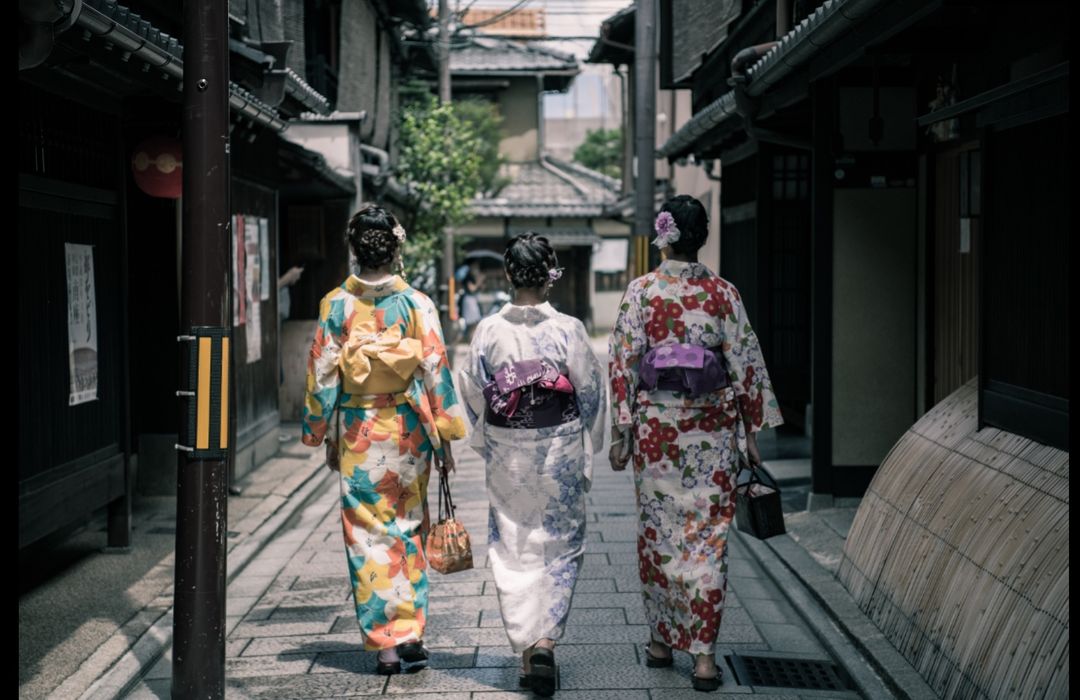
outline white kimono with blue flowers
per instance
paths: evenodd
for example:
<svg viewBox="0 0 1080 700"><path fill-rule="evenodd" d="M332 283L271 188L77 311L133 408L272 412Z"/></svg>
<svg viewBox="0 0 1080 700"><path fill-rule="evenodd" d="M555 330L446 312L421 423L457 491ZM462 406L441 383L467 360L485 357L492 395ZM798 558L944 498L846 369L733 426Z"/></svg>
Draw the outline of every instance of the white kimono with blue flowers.
<svg viewBox="0 0 1080 700"><path fill-rule="evenodd" d="M585 548L585 493L590 486L593 455L602 449L608 407L605 369L593 351L583 324L577 319L557 312L549 303L533 306L505 305L497 315L484 319L477 327L458 383L474 430L471 445L484 457L490 509L488 557L496 584L504 626L514 651L519 653L542 638L559 639L562 635ZM482 390L498 368L507 363L541 358L555 364L574 386L580 417L562 425L539 429L499 427L485 423L485 401Z"/></svg>

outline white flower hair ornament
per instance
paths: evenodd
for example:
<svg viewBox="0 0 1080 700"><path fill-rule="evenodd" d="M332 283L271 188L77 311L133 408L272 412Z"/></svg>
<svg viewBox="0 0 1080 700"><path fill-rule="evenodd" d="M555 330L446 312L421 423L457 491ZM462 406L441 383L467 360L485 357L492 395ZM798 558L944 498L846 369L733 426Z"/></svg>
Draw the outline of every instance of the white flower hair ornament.
<svg viewBox="0 0 1080 700"><path fill-rule="evenodd" d="M552 283L560 279L563 274L564 268L560 267L548 269L548 280Z"/></svg>
<svg viewBox="0 0 1080 700"><path fill-rule="evenodd" d="M654 227L657 236L652 244L661 249L679 240L681 236L681 232L677 226L670 212L664 211L657 216Z"/></svg>
<svg viewBox="0 0 1080 700"><path fill-rule="evenodd" d="M399 242L403 242L406 237L406 233L404 228L400 224L396 224L392 230L392 232L395 237Z"/></svg>

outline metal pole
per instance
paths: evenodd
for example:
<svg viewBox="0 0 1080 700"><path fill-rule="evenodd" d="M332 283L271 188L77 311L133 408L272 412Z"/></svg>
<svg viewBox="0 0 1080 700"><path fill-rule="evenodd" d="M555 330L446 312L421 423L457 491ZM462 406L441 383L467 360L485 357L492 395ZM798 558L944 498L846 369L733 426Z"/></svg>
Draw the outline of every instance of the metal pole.
<svg viewBox="0 0 1080 700"><path fill-rule="evenodd" d="M183 285L180 328L184 335L197 326L231 329L230 267L228 62L227 3L223 0L186 0L184 7L185 62L183 80ZM192 458L182 451L178 465L177 523L173 639L172 698L223 698L225 693L225 612L227 459ZM196 444L185 419L180 424L181 445ZM191 386L186 363L182 363L181 387ZM181 343L182 357L190 344Z"/></svg>
<svg viewBox="0 0 1080 700"><path fill-rule="evenodd" d="M440 104L445 104L451 102L449 54L450 39L449 34L449 17L448 0L439 0L439 30L438 53L439 70L438 79Z"/></svg>
<svg viewBox="0 0 1080 700"><path fill-rule="evenodd" d="M440 105L445 105L451 103L449 15L448 0L439 0L438 84ZM454 303L453 293L454 249L453 232L449 227L443 231L442 276L446 282L444 294L445 304L442 321L446 342L451 343L454 339L451 308Z"/></svg>
<svg viewBox="0 0 1080 700"><path fill-rule="evenodd" d="M635 180L635 203L634 234L637 238L639 250L647 250L641 243L642 237L647 238L652 230L654 217L655 154L655 111L656 89L655 77L656 61L655 30L656 0L637 0L635 4L635 66L634 95L635 150L637 170ZM635 275L643 274L647 269L648 263L647 255L641 254L636 262Z"/></svg>

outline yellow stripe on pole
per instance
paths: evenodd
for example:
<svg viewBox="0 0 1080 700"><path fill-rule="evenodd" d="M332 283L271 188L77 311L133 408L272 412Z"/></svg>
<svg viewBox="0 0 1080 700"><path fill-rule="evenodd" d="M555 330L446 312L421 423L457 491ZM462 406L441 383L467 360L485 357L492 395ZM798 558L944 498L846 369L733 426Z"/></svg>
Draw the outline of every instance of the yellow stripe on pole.
<svg viewBox="0 0 1080 700"><path fill-rule="evenodd" d="M457 308L455 302L456 293L455 284L455 277L451 276L448 281L448 307L449 317L451 321L457 321L458 317Z"/></svg>
<svg viewBox="0 0 1080 700"><path fill-rule="evenodd" d="M202 336L199 340L199 347L197 367L198 376L197 397L196 428L196 449L204 450L209 448L210 409L211 369L211 360L212 338Z"/></svg>
<svg viewBox="0 0 1080 700"><path fill-rule="evenodd" d="M228 428L229 388L229 366L230 362L229 345L229 337L222 337L221 359L222 363L221 372L221 390L220 394L221 408L220 438L219 443L220 449L227 449L229 432Z"/></svg>

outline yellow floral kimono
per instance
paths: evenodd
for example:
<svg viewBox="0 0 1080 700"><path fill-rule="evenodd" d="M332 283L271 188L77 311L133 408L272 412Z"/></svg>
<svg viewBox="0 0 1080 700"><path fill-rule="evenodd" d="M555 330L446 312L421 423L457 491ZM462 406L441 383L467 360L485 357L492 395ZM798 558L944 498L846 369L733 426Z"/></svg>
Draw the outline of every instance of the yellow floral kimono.
<svg viewBox="0 0 1080 700"><path fill-rule="evenodd" d="M311 447L320 445L328 431L334 410L338 410L342 523L356 610L366 649L377 650L423 639L428 601L427 561L423 550L429 522L426 498L432 454L442 452L444 442L462 439L466 433L463 410L454 387L435 306L430 299L396 275L377 285L352 277L323 298L308 365L306 398L303 414L303 442Z"/></svg>

